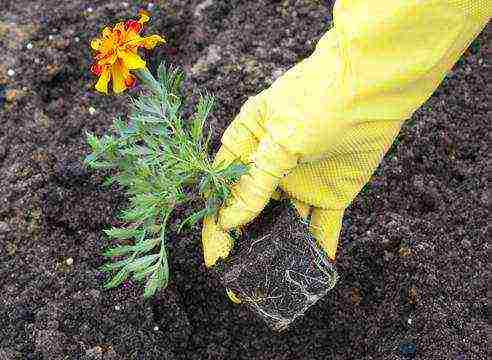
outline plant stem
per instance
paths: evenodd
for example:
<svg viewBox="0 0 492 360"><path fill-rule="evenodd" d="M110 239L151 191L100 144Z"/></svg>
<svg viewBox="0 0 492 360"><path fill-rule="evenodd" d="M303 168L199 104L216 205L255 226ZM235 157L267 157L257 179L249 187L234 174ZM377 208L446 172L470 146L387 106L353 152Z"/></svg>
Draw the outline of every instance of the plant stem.
<svg viewBox="0 0 492 360"><path fill-rule="evenodd" d="M161 228L161 232L160 239L161 243L160 250L160 262L164 268L164 274L166 274L166 278L165 282L164 287L167 286L167 282L169 277L169 267L167 258L166 239L165 233L168 221L171 214L172 210L171 210L167 212L166 213L162 221Z"/></svg>
<svg viewBox="0 0 492 360"><path fill-rule="evenodd" d="M159 83L154 77L149 70L145 67L140 69L135 70L135 74L142 84L146 85L147 86L154 92L158 92L162 89Z"/></svg>

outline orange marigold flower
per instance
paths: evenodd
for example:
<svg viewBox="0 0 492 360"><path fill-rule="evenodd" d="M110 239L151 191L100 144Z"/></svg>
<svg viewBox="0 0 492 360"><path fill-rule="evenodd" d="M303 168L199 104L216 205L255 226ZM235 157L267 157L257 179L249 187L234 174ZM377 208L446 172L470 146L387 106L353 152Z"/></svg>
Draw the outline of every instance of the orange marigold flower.
<svg viewBox="0 0 492 360"><path fill-rule="evenodd" d="M130 73L130 70L142 69L146 67L146 62L138 55L138 48L152 49L160 43L165 43L165 39L158 35L154 35L143 37L140 34L144 25L150 18L148 13L141 11L139 20L129 20L125 22L118 22L113 28L109 27L105 27L102 32L102 36L91 41L91 48L96 51L94 58L96 61L91 68L91 72L100 77L94 88L100 92L108 94L108 84L111 80L114 93L120 93L129 88L133 87L136 82L135 76Z"/></svg>

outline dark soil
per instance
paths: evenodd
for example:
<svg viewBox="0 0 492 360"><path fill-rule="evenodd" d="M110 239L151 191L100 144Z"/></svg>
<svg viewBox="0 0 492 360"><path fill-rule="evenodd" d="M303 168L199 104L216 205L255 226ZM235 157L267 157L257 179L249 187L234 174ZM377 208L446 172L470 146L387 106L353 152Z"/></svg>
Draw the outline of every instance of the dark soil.
<svg viewBox="0 0 492 360"><path fill-rule="evenodd" d="M488 319L487 284L487 146L491 120L486 76L490 71L490 26L480 35L426 105L413 116L414 123L403 128L396 147L386 157L370 183L346 212L337 267L340 278L337 285L286 332L275 334L246 307L232 304L203 265L199 226L173 239L170 247L171 285L152 300L143 302L141 289L130 283L115 291L102 290L103 279L97 268L104 262L100 254L108 244L101 230L115 223L115 213L125 205L122 191L102 187L103 174L88 172L80 162L86 153L85 130L103 134L116 114L123 114L125 97L101 96L91 90L89 42L104 24L133 16L143 4L137 1L109 1L1 0L0 17L0 359L396 359L414 354L416 359L486 359ZM276 76L309 54L330 21L332 3L312 0L268 1L171 0L155 2L151 10L155 14L149 32L164 33L169 39L168 45L156 51L152 66L164 58L188 71L187 91L198 88L215 94L219 103L212 124L215 147L221 134L246 99L270 84Z"/></svg>

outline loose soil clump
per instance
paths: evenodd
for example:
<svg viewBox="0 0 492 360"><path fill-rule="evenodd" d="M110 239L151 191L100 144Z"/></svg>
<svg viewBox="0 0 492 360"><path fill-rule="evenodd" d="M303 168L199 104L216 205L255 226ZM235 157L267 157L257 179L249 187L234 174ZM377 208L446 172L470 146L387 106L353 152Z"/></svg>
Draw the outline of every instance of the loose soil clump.
<svg viewBox="0 0 492 360"><path fill-rule="evenodd" d="M222 283L230 291L243 303L247 305L261 317L275 331L284 331L298 317L302 315L313 305L335 286L338 276L334 265L330 262L309 231L309 227L297 214L296 210L287 201L282 204L275 204L280 211L269 208L266 211L274 211L279 214L274 218L267 216L270 221L264 222L260 217L250 226L262 229L254 235L255 231L246 229L247 238L237 242L238 254L231 257L222 265L226 268L219 272Z"/></svg>

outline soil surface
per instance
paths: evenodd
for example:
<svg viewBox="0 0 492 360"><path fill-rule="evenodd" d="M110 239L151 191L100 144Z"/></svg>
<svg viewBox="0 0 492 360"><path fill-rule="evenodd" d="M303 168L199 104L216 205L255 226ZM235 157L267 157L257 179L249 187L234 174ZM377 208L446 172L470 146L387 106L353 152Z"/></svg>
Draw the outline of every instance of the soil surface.
<svg viewBox="0 0 492 360"><path fill-rule="evenodd" d="M183 67L188 72L187 91L200 88L216 95L218 104L212 123L214 145L245 99L259 92L292 65L310 54L317 40L331 22L331 2L312 0L229 0L109 1L1 0L0 15L0 359L334 359L486 359L488 318L487 303L487 135L490 130L490 100L486 82L490 67L491 25L476 39L434 95L401 132L397 145L386 157L368 185L346 212L337 266L340 278L334 290L308 310L288 331L276 335L246 307L232 304L203 265L199 226L173 238L170 247L171 285L150 301L142 301L142 289L131 283L110 292L102 289L104 278L97 270L104 260L100 255L108 243L101 231L115 223L115 215L126 203L121 189L103 188L103 174L90 172L80 162L87 152L85 130L103 134L116 114L125 114L125 97L102 96L90 90L95 81L88 71L91 60L88 44L104 24L133 16L143 6L154 14L148 33L165 33L169 44L154 52L152 67L162 59Z"/></svg>

